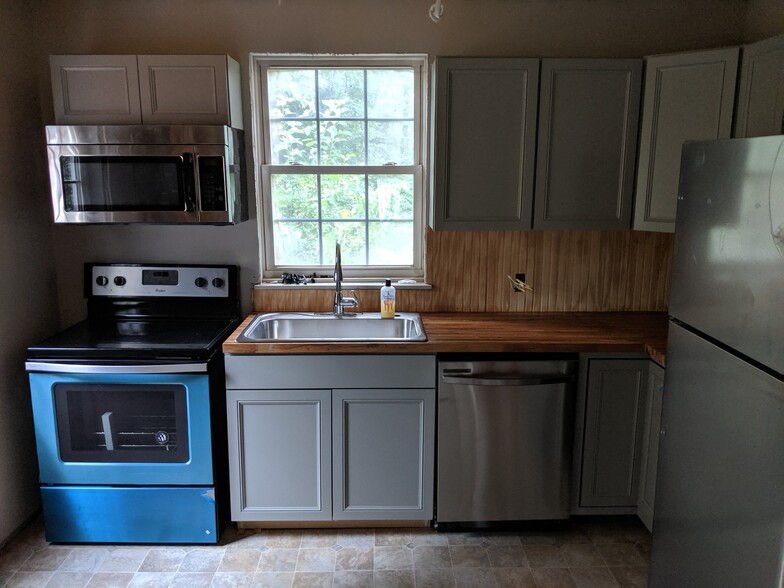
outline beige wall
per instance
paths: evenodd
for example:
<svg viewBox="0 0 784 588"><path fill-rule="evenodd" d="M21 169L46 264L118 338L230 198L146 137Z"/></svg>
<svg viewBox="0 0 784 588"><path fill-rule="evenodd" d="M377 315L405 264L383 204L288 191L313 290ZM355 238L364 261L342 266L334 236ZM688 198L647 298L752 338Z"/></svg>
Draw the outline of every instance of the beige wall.
<svg viewBox="0 0 784 588"><path fill-rule="evenodd" d="M744 0L529 0L444 0L445 16L438 25L426 18L431 0L140 0L120 3L97 0L38 0L40 25L49 50L85 52L118 51L128 52L183 51L231 52L239 57L250 51L355 52L419 52L499 55L506 54L541 56L641 56L647 53L698 48L735 42L740 36L739 24L746 12Z"/></svg>
<svg viewBox="0 0 784 588"><path fill-rule="evenodd" d="M246 128L250 130L248 75L248 55L252 52L414 52L431 54L626 57L731 44L739 41L746 4L741 0L486 0L444 0L445 15L438 25L426 16L432 0L143 0L128 2L37 0L35 16L38 45L36 69L46 120L52 121L47 55L56 53L229 53L242 65ZM61 313L66 324L83 316L80 282L83 261L196 261L240 263L242 271L245 309L250 309L250 284L259 278L257 223L253 220L236 227L54 227Z"/></svg>
<svg viewBox="0 0 784 588"><path fill-rule="evenodd" d="M2 279L0 287L0 424L0 544L38 507L37 468L28 385L24 367L25 347L52 333L57 327L57 302L52 259L51 230L43 177L42 142L36 80L31 74L33 49L30 15L25 0L6 0L0 6L0 123L0 268Z"/></svg>
<svg viewBox="0 0 784 588"><path fill-rule="evenodd" d="M781 0L748 0L744 33L743 37L745 42L753 42L777 35L784 34L784 2Z"/></svg>

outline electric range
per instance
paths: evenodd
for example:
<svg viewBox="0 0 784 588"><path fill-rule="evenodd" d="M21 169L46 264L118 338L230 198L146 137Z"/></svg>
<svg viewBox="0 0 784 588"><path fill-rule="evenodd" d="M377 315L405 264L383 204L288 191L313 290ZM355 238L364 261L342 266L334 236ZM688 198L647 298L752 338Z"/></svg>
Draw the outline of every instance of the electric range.
<svg viewBox="0 0 784 588"><path fill-rule="evenodd" d="M85 265L85 293L88 308L87 319L29 348L26 366L30 380L46 537L54 542L169 543L216 543L228 516L225 383L221 343L241 321L236 265L89 264Z"/></svg>

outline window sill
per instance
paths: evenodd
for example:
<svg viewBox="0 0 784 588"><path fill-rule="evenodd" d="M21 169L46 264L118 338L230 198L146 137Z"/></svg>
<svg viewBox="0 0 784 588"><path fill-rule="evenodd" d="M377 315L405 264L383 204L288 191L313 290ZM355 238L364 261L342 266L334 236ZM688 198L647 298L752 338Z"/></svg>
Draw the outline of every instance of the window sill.
<svg viewBox="0 0 784 588"><path fill-rule="evenodd" d="M254 285L254 289L275 290L299 290L304 289L311 290L335 290L335 282L331 279L317 278L315 283L299 284L282 284L279 279L264 280L260 283ZM373 279L353 280L349 279L341 282L341 286L342 290L379 290L384 284L384 279ZM433 285L420 281L416 281L412 280L412 283L402 283L393 279L392 284L397 290L431 290Z"/></svg>

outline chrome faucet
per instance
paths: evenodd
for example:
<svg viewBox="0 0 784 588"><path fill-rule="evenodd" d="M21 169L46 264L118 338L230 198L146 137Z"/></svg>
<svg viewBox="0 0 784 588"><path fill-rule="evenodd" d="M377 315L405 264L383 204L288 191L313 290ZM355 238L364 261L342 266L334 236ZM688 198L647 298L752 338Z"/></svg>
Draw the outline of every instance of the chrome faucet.
<svg viewBox="0 0 784 588"><path fill-rule="evenodd" d="M341 284L343 278L343 274L341 262L341 252L340 243L336 241L335 266L334 270L335 292L333 310L334 315L340 316L344 315L344 308L357 308L359 304L354 291L352 289L352 296L344 297L342 293Z"/></svg>

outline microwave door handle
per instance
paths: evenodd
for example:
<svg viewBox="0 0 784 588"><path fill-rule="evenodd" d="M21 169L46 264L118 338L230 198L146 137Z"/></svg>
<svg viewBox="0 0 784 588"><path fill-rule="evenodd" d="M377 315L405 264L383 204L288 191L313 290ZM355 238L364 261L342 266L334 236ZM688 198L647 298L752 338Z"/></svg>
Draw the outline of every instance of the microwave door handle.
<svg viewBox="0 0 784 588"><path fill-rule="evenodd" d="M183 165L182 166L182 182L185 198L185 212L192 212L196 210L196 192L195 169L194 155L190 152L186 152L182 154Z"/></svg>

